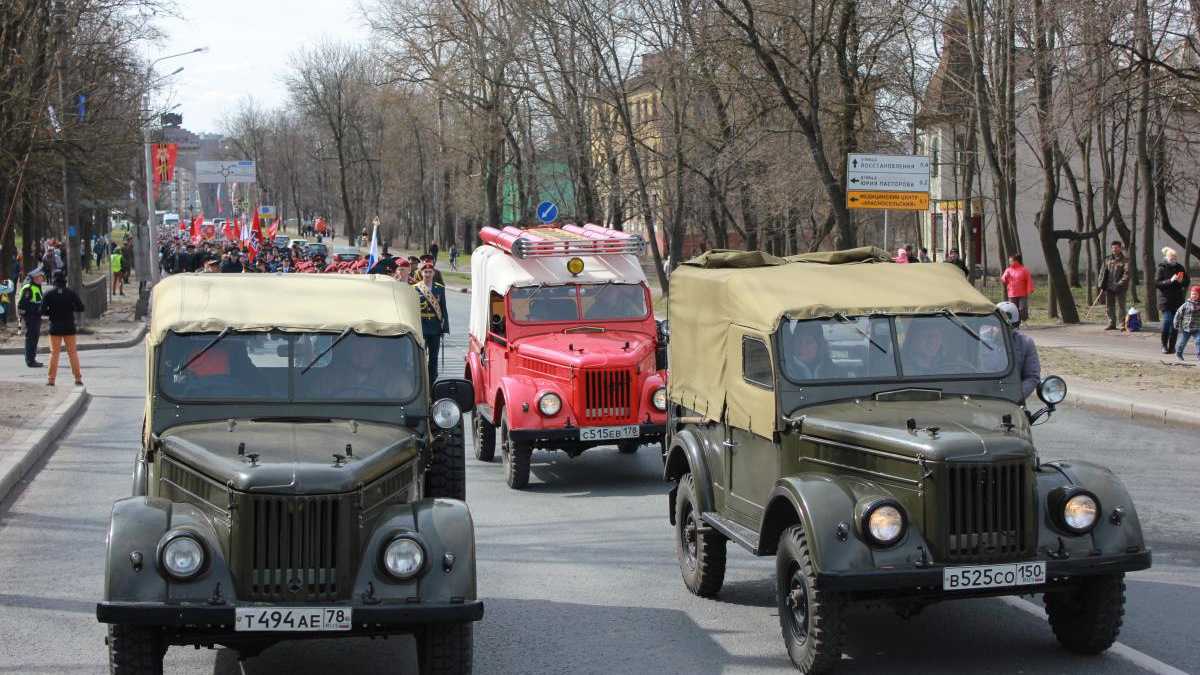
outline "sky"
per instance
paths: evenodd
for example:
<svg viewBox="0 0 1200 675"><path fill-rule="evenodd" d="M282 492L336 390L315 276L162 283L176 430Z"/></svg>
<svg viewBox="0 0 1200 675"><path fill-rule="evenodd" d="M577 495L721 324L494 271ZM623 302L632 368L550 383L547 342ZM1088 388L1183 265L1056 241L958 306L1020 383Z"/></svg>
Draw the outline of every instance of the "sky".
<svg viewBox="0 0 1200 675"><path fill-rule="evenodd" d="M155 102L158 106L181 105L174 111L183 114L183 127L195 133L220 132L222 115L233 111L244 97L253 96L261 107L273 108L287 96L282 78L288 71L288 61L293 52L324 37L350 42L364 42L369 33L356 13L356 3L343 0L179 0L175 5L181 18L164 18L159 23L168 39L146 48L147 58L153 59L206 46L210 51L161 61L154 68L159 78L182 66L184 70L171 78L156 95Z"/></svg>

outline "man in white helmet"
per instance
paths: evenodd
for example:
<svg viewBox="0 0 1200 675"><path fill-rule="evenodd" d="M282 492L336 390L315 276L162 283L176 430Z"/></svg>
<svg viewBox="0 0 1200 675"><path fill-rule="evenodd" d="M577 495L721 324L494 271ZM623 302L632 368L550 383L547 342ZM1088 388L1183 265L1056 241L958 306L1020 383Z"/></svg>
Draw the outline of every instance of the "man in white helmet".
<svg viewBox="0 0 1200 675"><path fill-rule="evenodd" d="M1017 330L1020 324L1020 311L1016 304L1007 301L998 303L997 307L1001 312L1010 325L1013 348L1013 357L1022 381L1023 397L1027 397L1035 391L1041 379L1040 360L1034 340L1027 335Z"/></svg>

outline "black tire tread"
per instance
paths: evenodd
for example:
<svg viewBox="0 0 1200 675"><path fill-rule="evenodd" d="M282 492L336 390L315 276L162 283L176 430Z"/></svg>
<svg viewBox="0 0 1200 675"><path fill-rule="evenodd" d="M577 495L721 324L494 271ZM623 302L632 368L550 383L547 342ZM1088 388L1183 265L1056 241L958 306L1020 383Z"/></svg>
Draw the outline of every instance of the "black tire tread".
<svg viewBox="0 0 1200 675"><path fill-rule="evenodd" d="M464 425L461 420L453 429L442 431L433 443L425 476L425 497L466 500L466 470Z"/></svg>
<svg viewBox="0 0 1200 675"><path fill-rule="evenodd" d="M778 548L776 576L778 608L782 633L791 659L798 670L806 675L820 675L832 671L841 659L845 631L842 609L842 598L836 594L816 589L814 582L816 573L808 547L806 534L803 525L796 524L788 528L782 533ZM808 589L810 622L808 639L801 645L793 641L789 629L787 615L791 614L784 602L785 590L788 586L787 570L791 560L796 560L810 581Z"/></svg>
<svg viewBox="0 0 1200 675"><path fill-rule="evenodd" d="M108 628L108 643L110 675L163 675L164 649L160 629L151 627L110 624Z"/></svg>
<svg viewBox="0 0 1200 675"><path fill-rule="evenodd" d="M726 571L727 555L727 539L715 530L697 535L697 563L694 571L688 569L684 557L681 529L684 525L683 505L686 500L691 502L693 511L699 514L699 504L696 502L694 480L690 472L680 478L676 498L676 544L678 561L685 585L689 591L698 596L709 598L715 597L722 588Z"/></svg>
<svg viewBox="0 0 1200 675"><path fill-rule="evenodd" d="M419 644L420 675L471 675L473 660L473 628L471 622L463 623L434 625L424 631Z"/></svg>
<svg viewBox="0 0 1200 675"><path fill-rule="evenodd" d="M637 453L640 447L640 441L624 441L617 444L618 451L622 454L633 454Z"/></svg>
<svg viewBox="0 0 1200 675"><path fill-rule="evenodd" d="M496 427L477 409L473 413L474 455L477 460L484 462L492 462L495 456L496 444Z"/></svg>
<svg viewBox="0 0 1200 675"><path fill-rule="evenodd" d="M505 477L506 483L511 489L520 490L525 489L529 482L532 448L520 445L514 441L507 440L505 451ZM507 439L509 430L507 412L503 411L501 415L501 436Z"/></svg>
<svg viewBox="0 0 1200 675"><path fill-rule="evenodd" d="M1045 610L1054 635L1062 645L1070 651L1082 654L1098 654L1110 648L1116 641L1123 623L1125 600L1124 573L1110 575L1097 576L1081 579L1078 589L1060 593L1047 593L1044 597Z"/></svg>

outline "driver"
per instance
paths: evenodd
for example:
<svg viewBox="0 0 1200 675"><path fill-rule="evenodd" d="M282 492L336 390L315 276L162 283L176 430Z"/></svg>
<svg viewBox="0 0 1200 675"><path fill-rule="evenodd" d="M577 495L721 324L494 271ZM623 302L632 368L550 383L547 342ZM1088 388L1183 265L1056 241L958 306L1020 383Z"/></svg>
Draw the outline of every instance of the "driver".
<svg viewBox="0 0 1200 675"><path fill-rule="evenodd" d="M372 396L395 397L398 389L396 377L405 372L410 372L411 368L396 368L394 364L385 363L384 338L368 337L352 337L333 349L336 357L321 388L324 395L341 397L368 398Z"/></svg>
<svg viewBox="0 0 1200 675"><path fill-rule="evenodd" d="M909 324L902 354L902 364L906 375L926 375L947 371L947 364L941 362L940 355L942 344L942 330L930 320L913 319Z"/></svg>

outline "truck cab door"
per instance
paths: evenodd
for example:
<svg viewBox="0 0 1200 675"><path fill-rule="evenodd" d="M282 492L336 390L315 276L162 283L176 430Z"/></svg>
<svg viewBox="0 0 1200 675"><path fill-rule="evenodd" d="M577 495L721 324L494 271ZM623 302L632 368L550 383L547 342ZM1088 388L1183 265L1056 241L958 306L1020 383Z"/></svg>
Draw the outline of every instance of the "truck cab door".
<svg viewBox="0 0 1200 675"><path fill-rule="evenodd" d="M742 524L754 528L761 521L767 500L779 473L779 449L771 439L754 433L755 421L773 424L774 414L774 380L773 363L767 341L760 337L742 334L730 346L740 351L740 368L736 369L736 381L729 382L724 444L729 478L729 507L742 517Z"/></svg>

